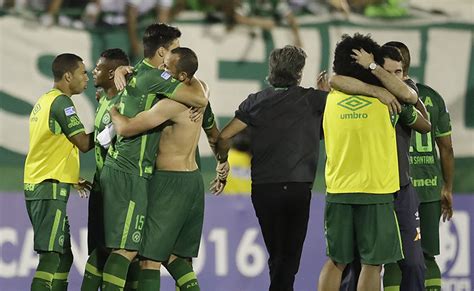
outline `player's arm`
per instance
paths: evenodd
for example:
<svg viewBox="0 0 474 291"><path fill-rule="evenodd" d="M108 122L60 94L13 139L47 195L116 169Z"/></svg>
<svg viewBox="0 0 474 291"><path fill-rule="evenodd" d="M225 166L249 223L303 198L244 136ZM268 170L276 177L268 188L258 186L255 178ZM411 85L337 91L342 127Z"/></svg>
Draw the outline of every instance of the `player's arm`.
<svg viewBox="0 0 474 291"><path fill-rule="evenodd" d="M53 133L58 134L64 134L72 144L73 144L82 152L86 152L93 148L94 144L92 133L86 134L85 131L84 126L76 112L76 109L70 97L63 95L57 97L51 105L50 116L50 128Z"/></svg>
<svg viewBox="0 0 474 291"><path fill-rule="evenodd" d="M440 156L441 167L443 179L444 184L441 191L441 195L442 211L443 221L450 220L453 214L452 201L453 184L454 176L454 153L452 143L451 134L443 136L436 137L436 143L438 147Z"/></svg>
<svg viewBox="0 0 474 291"><path fill-rule="evenodd" d="M405 103L411 104L415 104L418 100L418 96L415 90L410 87L401 80L396 76L385 70L381 65L377 65L375 69L369 71L374 75L381 81L385 88L401 101ZM371 63L375 62L373 54L367 53L364 49L358 50L354 49L352 57L356 60L357 63L367 69Z"/></svg>
<svg viewBox="0 0 474 291"><path fill-rule="evenodd" d="M202 127L204 130L210 147L214 154L217 160L217 153L216 149L217 139L219 135L220 132L218 128L215 120L215 116L212 110L211 103L209 102L205 109L203 114L202 115ZM203 84L206 92L207 92L207 96L209 96L209 91L206 86L207 85Z"/></svg>
<svg viewBox="0 0 474 291"><path fill-rule="evenodd" d="M208 142L210 147L216 158L217 158L217 145L218 137L220 133L215 123L209 128L204 130L207 137Z"/></svg>
<svg viewBox="0 0 474 291"><path fill-rule="evenodd" d="M423 134L431 131L431 124L428 119L426 119L413 105L407 104L402 105L402 110L399 116L399 122L410 127L411 128L416 131Z"/></svg>
<svg viewBox="0 0 474 291"><path fill-rule="evenodd" d="M352 77L345 76L339 75L333 75L329 81L331 87L335 89L343 92L347 94L361 95L365 96L374 97L384 104L388 106L390 113L393 114L401 112L401 105L395 96L386 89L385 88L369 84Z"/></svg>
<svg viewBox="0 0 474 291"><path fill-rule="evenodd" d="M208 100L206 95L200 82L194 76L189 84L181 83L172 94L168 95L168 97L180 103L193 107L206 107L208 103Z"/></svg>
<svg viewBox="0 0 474 291"><path fill-rule="evenodd" d="M441 200L443 221L449 220L453 216L452 198L454 174L454 155L451 136L451 127L450 116L446 108L444 101L438 93L434 90L432 98L433 97L439 100L439 113L438 122L434 131L435 139L439 150L442 174L444 182L441 191Z"/></svg>
<svg viewBox="0 0 474 291"><path fill-rule="evenodd" d="M218 161L222 163L227 161L228 156L228 152L231 146L231 141L233 137L242 131L247 127L247 124L235 117L224 127L224 128L220 133L217 140L217 146L216 144Z"/></svg>
<svg viewBox="0 0 474 291"><path fill-rule="evenodd" d="M142 111L133 118L129 118L120 114L116 107L112 107L110 111L115 130L117 134L126 137L130 137L147 131L159 125L175 116L184 110L182 105L170 99L162 99L150 109L146 111Z"/></svg>

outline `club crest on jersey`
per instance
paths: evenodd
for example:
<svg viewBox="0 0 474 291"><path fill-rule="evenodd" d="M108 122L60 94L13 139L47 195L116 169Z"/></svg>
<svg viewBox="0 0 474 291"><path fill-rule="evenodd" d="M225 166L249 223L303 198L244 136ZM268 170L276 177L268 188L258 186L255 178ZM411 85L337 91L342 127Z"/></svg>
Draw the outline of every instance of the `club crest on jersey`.
<svg viewBox="0 0 474 291"><path fill-rule="evenodd" d="M75 110L74 106L71 106L66 108L65 107L64 112L66 116L70 116L76 113Z"/></svg>
<svg viewBox="0 0 474 291"><path fill-rule="evenodd" d="M163 71L163 74L162 72L161 76L163 79L168 80L171 76L167 71Z"/></svg>

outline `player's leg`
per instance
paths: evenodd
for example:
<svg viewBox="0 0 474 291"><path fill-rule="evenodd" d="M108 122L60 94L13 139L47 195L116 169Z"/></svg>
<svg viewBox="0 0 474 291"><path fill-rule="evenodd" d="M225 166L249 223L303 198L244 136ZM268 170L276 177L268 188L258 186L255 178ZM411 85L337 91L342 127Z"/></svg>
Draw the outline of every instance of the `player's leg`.
<svg viewBox="0 0 474 291"><path fill-rule="evenodd" d="M104 237L103 206L103 197L100 185L100 175L96 172L94 179L92 188L89 196L88 211L88 250L89 256L86 265L81 288L81 291L95 291L99 289L102 284L102 274L105 263L110 252L105 247Z"/></svg>
<svg viewBox="0 0 474 291"><path fill-rule="evenodd" d="M64 251L64 241L65 235L63 225L65 225L66 211L66 203L68 195L69 185L64 184L65 191L56 193L63 193L64 200L30 200L26 201L27 211L34 230L34 249L40 254L39 263L32 281L31 290L35 291L44 290L51 290L55 273L56 273L60 264L60 256ZM58 190L58 183L54 183L48 181L35 185L34 192L31 196L41 197L42 191L49 192Z"/></svg>
<svg viewBox="0 0 474 291"><path fill-rule="evenodd" d="M356 291L357 289L358 280L360 275L361 269L360 258L356 253L354 261L347 265L344 269L342 276L341 282L340 291Z"/></svg>
<svg viewBox="0 0 474 291"><path fill-rule="evenodd" d="M124 291L133 291L138 289L138 284L140 272L140 262L138 258L136 257L131 263L128 270L125 288L124 287Z"/></svg>
<svg viewBox="0 0 474 291"><path fill-rule="evenodd" d="M73 263L73 256L71 248L70 235L70 228L67 216L63 220L62 230L63 236L59 238L63 246L64 251L60 256L60 263L58 267L56 272L55 272L52 284L52 291L67 291L68 285L68 277L71 267Z"/></svg>
<svg viewBox="0 0 474 291"><path fill-rule="evenodd" d="M160 291L160 274L161 262L154 261L152 260L146 259L140 261L141 270L139 275L138 288L141 291Z"/></svg>
<svg viewBox="0 0 474 291"><path fill-rule="evenodd" d="M411 184L401 187L400 191L396 193L396 198L394 203L401 234L404 255L404 259L395 264L389 264L385 266L384 279L384 286L385 290L425 290L424 285L425 265L421 246L420 225L418 210L419 203L418 196Z"/></svg>
<svg viewBox="0 0 474 291"><path fill-rule="evenodd" d="M319 276L318 290L339 290L340 288L342 274L347 264L354 260L355 237L354 236L353 206L349 204L342 204L326 202L324 217L326 241L326 252L329 258L323 267Z"/></svg>
<svg viewBox="0 0 474 291"><path fill-rule="evenodd" d="M147 199L147 180L141 177L128 174L105 166L102 171L101 176L101 184L104 196L104 219L105 247L113 249L106 262L103 271L103 282L102 286L103 290L121 290L125 287L127 275L130 263L135 257L139 248L142 237L142 233L145 220Z"/></svg>
<svg viewBox="0 0 474 291"><path fill-rule="evenodd" d="M306 235L309 216L309 210L311 197L310 186L308 183L273 183L269 184L252 185L252 200L262 232L269 256L270 286L270 290L291 290L293 287L296 273L298 272L303 245Z"/></svg>
<svg viewBox="0 0 474 291"><path fill-rule="evenodd" d="M179 290L185 290L196 291L200 290L198 280L193 268L190 258L197 257L199 249L202 233L204 214L204 187L201 175L198 171L193 174L187 175L188 182L186 188L182 188L177 192L188 194L181 197L184 201L193 201L193 204L187 204L188 209L183 209L188 215L181 229L174 245L173 254L166 265L169 272L175 280Z"/></svg>
<svg viewBox="0 0 474 291"><path fill-rule="evenodd" d="M440 201L421 203L419 209L421 229L421 242L426 266L425 283L425 287L427 291L436 291L441 290L441 273L438 265L434 257L439 254L439 222L441 215L441 208Z"/></svg>
<svg viewBox="0 0 474 291"><path fill-rule="evenodd" d="M204 207L204 186L199 171L191 172L176 172L156 171L150 182L149 203L150 212L145 224L144 237L139 253L142 257L155 262L167 262L165 265L181 289L190 291L199 290L199 285L191 264L184 258L197 257L202 231ZM142 280L152 280L144 275L140 279L139 285L141 290ZM172 253L178 254L173 260L168 261ZM142 271L144 266L153 266L150 262L142 264Z"/></svg>
<svg viewBox="0 0 474 291"><path fill-rule="evenodd" d="M362 264L362 266L360 276L358 281L357 290L363 291L366 290L379 290L380 288L381 283L380 279L381 265L372 265Z"/></svg>
<svg viewBox="0 0 474 291"><path fill-rule="evenodd" d="M31 291L47 291L51 290L54 274L59 266L60 258L59 253L55 252L39 252L39 262L31 284Z"/></svg>
<svg viewBox="0 0 474 291"><path fill-rule="evenodd" d="M380 277L381 265L399 261L403 258L402 245L398 224L393 203L386 203L362 205L354 206L354 222L356 241L361 260L362 268L358 284L357 290L378 290L380 283Z"/></svg>

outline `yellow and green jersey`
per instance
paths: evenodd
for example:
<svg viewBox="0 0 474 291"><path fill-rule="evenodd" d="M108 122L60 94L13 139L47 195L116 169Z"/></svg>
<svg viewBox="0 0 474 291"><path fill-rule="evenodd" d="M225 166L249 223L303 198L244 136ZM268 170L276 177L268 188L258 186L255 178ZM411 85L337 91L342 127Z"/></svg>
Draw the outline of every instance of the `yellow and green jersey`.
<svg viewBox="0 0 474 291"><path fill-rule="evenodd" d="M168 72L156 68L144 60L137 65L135 70L125 89L120 94L120 113L128 117L133 117L142 111L149 110L160 98L167 97L172 97L180 82L171 77ZM150 177L153 172L157 151L160 129L156 128L144 133L128 138L118 135L114 147L110 147L104 164L126 173L138 175L144 177Z"/></svg>
<svg viewBox="0 0 474 291"><path fill-rule="evenodd" d="M42 96L35 105L30 115L29 123L29 149L25 163L24 176L25 190L34 188L34 185L38 184L45 180L55 180L62 183L74 184L78 182L79 176L79 152L76 146L67 139L84 131L84 126L77 115L76 110L71 98L65 95L59 89L53 89ZM53 194L53 192L42 192L41 197L26 197L27 200L40 199L56 199ZM32 193L29 190L24 193Z"/></svg>
<svg viewBox="0 0 474 291"><path fill-rule="evenodd" d="M397 152L396 137L394 125L397 118L390 115L386 106L376 99L363 96L348 95L333 89L328 95L323 120L324 135L327 158L325 172L326 185L328 194L339 194L337 195L328 195L337 200L340 194L391 194L399 190L399 178ZM376 195L384 199L390 200L392 195ZM351 195L356 199L357 195Z"/></svg>
<svg viewBox="0 0 474 291"><path fill-rule="evenodd" d="M424 103L427 109L432 128L430 133L422 134L416 132L412 136L410 150L410 171L412 179L412 183L418 194L421 202L439 201L441 198L440 194L442 183L442 176L437 152L435 146L435 138L450 135L451 133L451 125L449 113L445 105L443 98L433 89L423 84L416 84L419 90L419 96Z"/></svg>

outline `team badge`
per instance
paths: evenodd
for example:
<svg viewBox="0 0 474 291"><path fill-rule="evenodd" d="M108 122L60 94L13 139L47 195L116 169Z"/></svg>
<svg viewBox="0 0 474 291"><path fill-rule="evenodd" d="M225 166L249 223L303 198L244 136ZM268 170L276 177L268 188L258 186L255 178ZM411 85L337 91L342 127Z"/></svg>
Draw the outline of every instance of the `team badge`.
<svg viewBox="0 0 474 291"><path fill-rule="evenodd" d="M163 71L163 74L162 72L161 76L163 79L168 80L171 76L167 71Z"/></svg>
<svg viewBox="0 0 474 291"><path fill-rule="evenodd" d="M64 112L66 116L70 116L76 113L74 106L71 106L66 108L65 107Z"/></svg>
<svg viewBox="0 0 474 291"><path fill-rule="evenodd" d="M141 235L139 231L135 231L132 235L132 241L135 243L139 243L141 239Z"/></svg>
<svg viewBox="0 0 474 291"><path fill-rule="evenodd" d="M105 124L109 124L110 122L110 115L109 113L105 113L102 119L102 123Z"/></svg>

